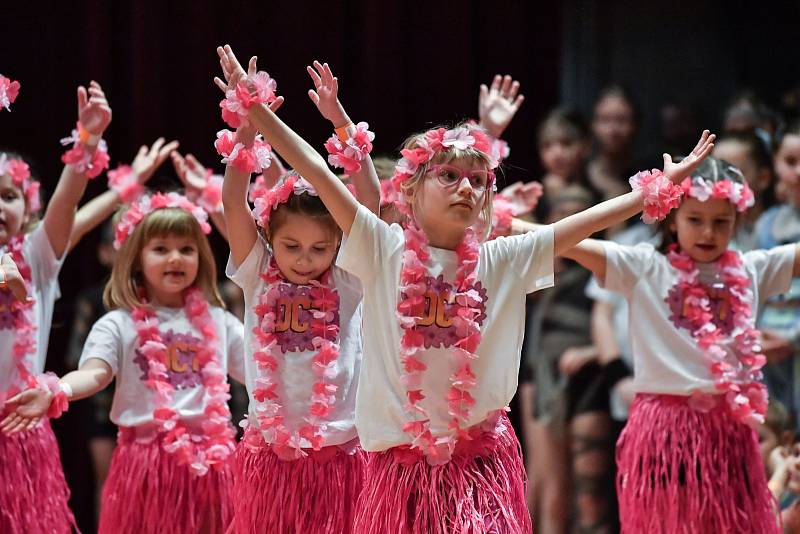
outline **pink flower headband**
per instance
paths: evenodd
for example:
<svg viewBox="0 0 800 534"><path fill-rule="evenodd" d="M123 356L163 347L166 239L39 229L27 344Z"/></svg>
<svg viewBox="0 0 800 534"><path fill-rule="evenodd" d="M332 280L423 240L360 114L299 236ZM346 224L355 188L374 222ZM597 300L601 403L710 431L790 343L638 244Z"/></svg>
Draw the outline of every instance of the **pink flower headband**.
<svg viewBox="0 0 800 534"><path fill-rule="evenodd" d="M258 225L265 229L268 228L269 220L272 212L281 204L287 203L291 195L300 195L304 193L314 196L318 196L318 194L312 185L303 178L295 173L290 173L269 190L264 187L263 177L260 183L257 180L250 192L250 200L254 203L253 215L256 220Z"/></svg>
<svg viewBox="0 0 800 534"><path fill-rule="evenodd" d="M26 199L28 206L28 211L32 213L37 211L41 208L41 204L39 195L40 183L30 178L30 171L27 163L20 159L11 159L5 154L0 154L0 175L8 174L11 178L14 184L21 189Z"/></svg>
<svg viewBox="0 0 800 534"><path fill-rule="evenodd" d="M490 170L495 169L498 165L498 160L492 156L492 145L488 135L478 128L471 128L462 126L457 128L448 130L441 128L426 131L416 142L416 147L401 150L402 158L398 161L392 181L397 192L402 191L401 184L412 176L421 166L431 161L435 155L453 148L463 150L471 148L484 154L489 162Z"/></svg>
<svg viewBox="0 0 800 534"><path fill-rule="evenodd" d="M0 108L4 108L10 112L10 104L14 102L19 94L20 84L18 81L13 81L4 76L0 75Z"/></svg>
<svg viewBox="0 0 800 534"><path fill-rule="evenodd" d="M715 182L708 181L698 176L690 178L685 178L680 185L685 195L704 202L711 198L728 200L735 206L737 211L741 213L754 205L755 201L753 192L746 183L737 183L727 179Z"/></svg>
<svg viewBox="0 0 800 534"><path fill-rule="evenodd" d="M185 210L195 217L204 234L209 234L211 230L208 220L208 213L179 193L173 192L164 194L159 192L150 196L146 195L142 196L128 208L115 228L114 248L119 249L134 231L136 226L149 214L157 210L169 208L176 208Z"/></svg>

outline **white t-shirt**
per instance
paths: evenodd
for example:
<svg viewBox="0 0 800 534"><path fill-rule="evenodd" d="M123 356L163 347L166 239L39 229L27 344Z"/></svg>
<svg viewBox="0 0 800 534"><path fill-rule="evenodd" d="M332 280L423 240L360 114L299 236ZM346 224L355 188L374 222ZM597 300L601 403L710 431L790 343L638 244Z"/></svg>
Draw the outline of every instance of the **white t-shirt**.
<svg viewBox="0 0 800 534"><path fill-rule="evenodd" d="M44 224L40 223L34 230L25 235L22 248L22 254L31 268L34 304L32 316L37 324L37 349L35 355L30 356L30 369L33 374L43 373L45 364L54 304L60 296L58 277L64 257L56 257L44 228ZM0 358L0 402L5 400L7 391L12 387L24 388L24 384L20 382L12 352L12 347L16 338L14 324L17 312L11 311L11 304L14 298L10 291L0 291L0 345L2 352Z"/></svg>
<svg viewBox="0 0 800 534"><path fill-rule="evenodd" d="M364 303L365 359L360 380L356 408L356 423L363 448L369 451L379 451L411 442L402 428L408 418L403 407L406 402L405 386L401 383L402 367L399 355L401 332L396 312L399 295L398 288L405 241L401 226L386 224L361 205L337 264L358 276L364 285ZM502 237L480 245L476 289L484 296L485 311L480 318L482 339L472 368L479 383L471 392L476 401L467 425L472 426L484 420L489 413L506 407L516 392L524 327L526 294L553 285L553 250L554 234L551 226L513 237ZM424 335L426 348L419 357L428 366L421 383L425 398L420 404L430 414L430 429L436 436L447 433L449 418L446 397L453 368L451 361L452 345L458 338L445 313L457 267L456 252L430 247L429 284L431 288L430 325L416 327Z"/></svg>
<svg viewBox="0 0 800 534"><path fill-rule="evenodd" d="M630 332L634 363L634 386L636 391L662 394L689 395L696 390L708 393L717 393L708 363L691 333L681 322L683 303L683 296L673 289L677 280L676 271L670 264L666 256L657 252L653 245L622 246L612 242L604 242L606 258L605 288L621 293L629 302ZM767 250L758 250L741 254L743 265L749 276L755 305L760 308L767 298L787 291L791 282L795 253L795 245L788 245ZM732 326L732 318L726 303L728 294L725 288L720 288L712 298L715 323L724 331ZM712 284L716 269L713 264L698 264L701 283Z"/></svg>
<svg viewBox="0 0 800 534"><path fill-rule="evenodd" d="M129 427L148 425L152 423L154 406L151 399L154 393L145 383L147 366L145 356L138 351L139 340L133 318L127 310L117 309L107 313L94 324L86 340L80 360L79 366L93 358L101 359L110 366L116 378L116 385L110 415L111 421L120 426ZM155 307L162 339L167 346L167 373L170 384L174 386L171 408L177 411L183 421L189 424L202 422L205 407L200 368L196 359L197 348L203 341L199 333L191 324L182 308ZM242 323L233 315L218 307L208 306L216 327L218 339L217 354L220 366L237 381L243 381L244 333Z"/></svg>
<svg viewBox="0 0 800 534"><path fill-rule="evenodd" d="M357 278L334 266L332 270L332 282L339 295L339 355L335 363L336 377L329 381L337 386L335 407L326 419L327 430L323 432L326 445L340 445L352 440L357 436L354 423L356 394L362 356L361 331L361 316L362 286ZM290 431L295 431L304 424L311 404L312 386L317 380L311 363L317 352L311 344L312 335L307 326L310 314L307 301L310 287L285 282L280 284L286 303L286 330L278 334L278 341L286 352L279 362L278 402L285 408L285 424ZM237 269L230 257L226 269L226 274L243 290L245 302L245 338L247 350L245 362L246 385L250 399L249 419L255 421L257 404L253 396L258 375L258 366L252 355L255 351L253 330L259 323L254 308L266 285L259 275L266 272L271 257L266 243L259 237L247 257Z"/></svg>

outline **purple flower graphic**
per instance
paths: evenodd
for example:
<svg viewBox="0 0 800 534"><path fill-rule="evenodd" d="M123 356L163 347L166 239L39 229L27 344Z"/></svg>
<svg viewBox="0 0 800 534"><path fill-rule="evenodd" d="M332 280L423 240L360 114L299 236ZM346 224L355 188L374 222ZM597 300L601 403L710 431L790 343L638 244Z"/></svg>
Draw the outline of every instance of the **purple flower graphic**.
<svg viewBox="0 0 800 534"><path fill-rule="evenodd" d="M195 387L203 384L199 366L195 361L196 354L202 341L190 333L176 333L171 329L162 334L162 339L167 348L162 358L167 367L168 382L177 389L186 389ZM146 356L137 348L134 360L142 372L140 379L146 381L148 370Z"/></svg>

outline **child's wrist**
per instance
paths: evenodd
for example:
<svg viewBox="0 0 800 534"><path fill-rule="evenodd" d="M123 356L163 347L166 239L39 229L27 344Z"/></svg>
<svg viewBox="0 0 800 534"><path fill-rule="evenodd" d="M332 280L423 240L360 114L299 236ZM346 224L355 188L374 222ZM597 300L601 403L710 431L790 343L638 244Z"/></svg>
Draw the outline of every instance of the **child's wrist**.
<svg viewBox="0 0 800 534"><path fill-rule="evenodd" d="M53 373L50 372L41 374L36 377L36 382L37 388L45 392L49 397L49 407L46 414L50 418L57 418L61 416L63 412L68 410L69 397L67 391L72 394L72 388L68 385L66 391L58 377Z"/></svg>

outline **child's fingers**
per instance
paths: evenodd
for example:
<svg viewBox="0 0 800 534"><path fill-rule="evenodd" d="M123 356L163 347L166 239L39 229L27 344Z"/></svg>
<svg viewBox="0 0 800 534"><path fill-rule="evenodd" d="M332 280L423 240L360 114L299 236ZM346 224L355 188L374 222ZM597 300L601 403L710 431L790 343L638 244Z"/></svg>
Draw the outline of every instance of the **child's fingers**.
<svg viewBox="0 0 800 534"><path fill-rule="evenodd" d="M186 161L193 170L204 173L205 169L201 163L197 160L193 154L187 154Z"/></svg>
<svg viewBox="0 0 800 534"><path fill-rule="evenodd" d="M21 416L15 412L13 412L6 417L0 425L0 430L7 433L14 427L21 418Z"/></svg>
<svg viewBox="0 0 800 534"><path fill-rule="evenodd" d="M31 418L24 430L29 431L33 429L38 424L41 419L40 417L33 417L35 418Z"/></svg>
<svg viewBox="0 0 800 534"><path fill-rule="evenodd" d="M268 106L269 108L272 112L276 112L283 104L285 100L286 99L282 96L278 96L275 101L274 101Z"/></svg>
<svg viewBox="0 0 800 534"><path fill-rule="evenodd" d="M328 63L324 63L323 66L325 75L327 80L329 84L331 84L334 78L334 76L330 67Z"/></svg>
<svg viewBox="0 0 800 534"><path fill-rule="evenodd" d="M502 80L502 76L500 74L496 74L493 79L491 86L491 91L498 91Z"/></svg>
<svg viewBox="0 0 800 534"><path fill-rule="evenodd" d="M513 100L516 96L519 90L520 84L518 81L513 81L509 93L507 97L509 100Z"/></svg>
<svg viewBox="0 0 800 534"><path fill-rule="evenodd" d="M334 96L339 94L338 93L338 78L333 76L332 81L332 92Z"/></svg>
<svg viewBox="0 0 800 534"><path fill-rule="evenodd" d="M488 88L485 84L481 84L479 90L479 98L480 100L484 100L488 95Z"/></svg>
<svg viewBox="0 0 800 534"><path fill-rule="evenodd" d="M153 156L158 153L165 142L165 141L164 137L159 137L152 145L149 150L149 156Z"/></svg>
<svg viewBox="0 0 800 534"><path fill-rule="evenodd" d="M309 74L315 87L319 88L321 84L321 79L316 70L310 66L307 66L307 71Z"/></svg>
<svg viewBox="0 0 800 534"><path fill-rule="evenodd" d="M672 160L671 155L665 153L662 155L664 167L666 168L667 166L672 164Z"/></svg>
<svg viewBox="0 0 800 534"><path fill-rule="evenodd" d="M251 76L257 73L257 56L252 56L248 64L248 75Z"/></svg>
<svg viewBox="0 0 800 534"><path fill-rule="evenodd" d="M179 147L179 143L176 139L167 144L159 150L159 159L163 160Z"/></svg>
<svg viewBox="0 0 800 534"><path fill-rule="evenodd" d="M83 109L87 104L88 99L86 90L83 86L79 86L77 90L77 98L78 106L79 110Z"/></svg>
<svg viewBox="0 0 800 534"><path fill-rule="evenodd" d="M227 84L222 81L219 77L214 77L214 82L220 90L224 93L227 91Z"/></svg>
<svg viewBox="0 0 800 534"><path fill-rule="evenodd" d="M18 301L22 302L26 302L28 296L27 289L24 283L21 279L15 279L9 284L11 292Z"/></svg>
<svg viewBox="0 0 800 534"><path fill-rule="evenodd" d="M319 105L320 99L320 98L317 92L313 90L308 90L308 95L311 100L315 105Z"/></svg>
<svg viewBox="0 0 800 534"><path fill-rule="evenodd" d="M512 104L515 108L519 108L524 101L525 99L524 95L520 94Z"/></svg>
<svg viewBox="0 0 800 534"><path fill-rule="evenodd" d="M512 80L511 76L509 75L505 75L502 81L502 85L500 90L501 94L505 97L509 92Z"/></svg>

